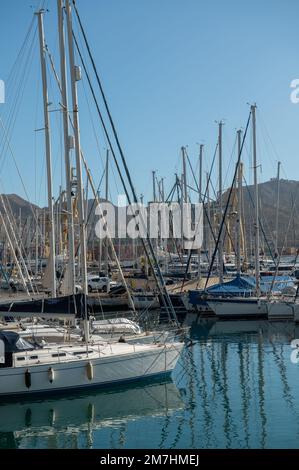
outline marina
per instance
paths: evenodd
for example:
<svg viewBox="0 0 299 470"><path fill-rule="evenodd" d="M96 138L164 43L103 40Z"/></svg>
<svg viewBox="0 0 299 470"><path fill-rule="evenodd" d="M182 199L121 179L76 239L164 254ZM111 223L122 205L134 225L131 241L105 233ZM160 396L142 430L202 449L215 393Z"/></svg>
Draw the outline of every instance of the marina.
<svg viewBox="0 0 299 470"><path fill-rule="evenodd" d="M123 449L138 448L177 449L232 448L236 449L253 448L298 448L298 389L297 385L298 365L289 360L292 353L291 340L298 337L298 328L293 322L271 323L265 320L253 321L217 321L206 319L192 324L191 335L196 345L186 350L177 367L172 381L140 384L100 391L28 401L2 403L0 407L1 424L0 429L0 448L90 448Z"/></svg>
<svg viewBox="0 0 299 470"><path fill-rule="evenodd" d="M299 149L291 130L295 120L290 107L298 102L291 91L288 107L280 96L280 118L257 73L265 57L271 62L277 87L290 78L291 58L278 71L269 41L256 45L254 57L243 36L245 55L230 16L231 4L209 7L190 0L190 11L177 0L165 0L164 6L114 1L39 0L36 5L20 5L15 22L13 9L3 0L3 26L9 38L9 51L3 55L7 80L0 83L0 449L154 449L161 450L246 449L299 449L299 211L299 189L294 158ZM227 87L218 100L212 95L211 69L227 57L231 63L219 65ZM263 5L255 5L279 51L282 46L277 37L278 11L269 19ZM216 12L225 21L213 38L208 26ZM232 80L224 74L231 68L231 75L246 80L247 88L232 89ZM199 30L194 21L202 8L210 20ZM182 19L188 25L184 38L178 32ZM218 44L221 32L226 44L223 55ZM240 59L240 64L230 57L231 47ZM296 27L293 21L286 34L294 35ZM248 16L244 24L251 29L252 23ZM16 42L8 25L13 24ZM266 80L267 65L261 69ZM238 99L227 100L237 92Z"/></svg>

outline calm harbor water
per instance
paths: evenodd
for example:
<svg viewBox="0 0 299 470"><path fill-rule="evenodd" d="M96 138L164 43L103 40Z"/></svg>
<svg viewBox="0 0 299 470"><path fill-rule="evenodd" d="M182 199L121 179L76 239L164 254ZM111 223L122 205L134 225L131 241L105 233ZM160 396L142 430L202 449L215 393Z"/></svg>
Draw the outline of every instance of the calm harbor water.
<svg viewBox="0 0 299 470"><path fill-rule="evenodd" d="M292 339L299 338L299 327L290 322L272 323L265 321L217 321L206 319L192 324L191 332L195 345L186 349L173 375L173 379L162 383L147 383L103 391L96 391L50 399L0 404L0 448L192 448L299 448L299 364L295 364L289 359L293 350L290 345Z"/></svg>

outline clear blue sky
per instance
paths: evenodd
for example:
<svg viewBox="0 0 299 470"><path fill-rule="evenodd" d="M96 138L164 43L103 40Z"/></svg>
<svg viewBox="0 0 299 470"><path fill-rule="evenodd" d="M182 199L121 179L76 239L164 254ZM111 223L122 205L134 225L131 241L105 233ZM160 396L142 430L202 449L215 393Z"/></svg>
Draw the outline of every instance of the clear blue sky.
<svg viewBox="0 0 299 470"><path fill-rule="evenodd" d="M216 120L224 119L224 165L227 185L232 173L231 154L237 128L245 125L249 109L247 102L256 102L258 106L258 149L262 170L259 176L260 182L273 177L277 159L282 161L282 176L297 180L297 161L299 154L298 124L299 106L290 102L290 82L299 76L298 44L299 36L299 0L208 0L76 0L99 69L137 191L151 198L151 170L156 169L165 179L167 187L171 187L174 171L180 172L180 146L187 145L191 160L196 163L198 149L197 142L204 142L206 146L205 167L209 167L217 136ZM32 51L32 62L28 60L28 76L23 79L24 88L11 138L12 149L26 188L25 193L10 154L1 147L0 180L0 191L28 195L33 202L44 204L46 193L43 140L42 132L33 131L43 126L38 42L36 35ZM9 113L13 108L16 91L13 79L24 70L24 63L19 59L12 75L8 78L29 26L37 0L2 0L0 8L0 78L6 80L7 94L6 104L0 104L0 114L6 125ZM97 184L103 169L103 161L106 143L92 109L102 161L99 155L84 92L87 85L84 79L79 85L80 115L83 149ZM56 195L62 176L62 164L60 115L52 112L54 182ZM45 18L46 39L58 70L58 37L56 25L56 0L47 0L46 5L49 10ZM52 76L49 91L52 109L57 109L59 99ZM245 153L246 177L250 181L249 158ZM111 178L111 186L113 194L122 187ZM4 133L0 128L0 142Z"/></svg>

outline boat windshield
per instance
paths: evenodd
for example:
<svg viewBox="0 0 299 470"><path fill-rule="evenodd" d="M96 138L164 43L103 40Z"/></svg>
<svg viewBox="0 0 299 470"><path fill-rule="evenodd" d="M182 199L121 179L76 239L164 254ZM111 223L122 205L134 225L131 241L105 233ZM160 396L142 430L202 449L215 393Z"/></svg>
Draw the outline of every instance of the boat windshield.
<svg viewBox="0 0 299 470"><path fill-rule="evenodd" d="M33 345L31 344L23 338L21 337L19 337L15 344L16 349L23 351L26 350L31 350L33 349Z"/></svg>

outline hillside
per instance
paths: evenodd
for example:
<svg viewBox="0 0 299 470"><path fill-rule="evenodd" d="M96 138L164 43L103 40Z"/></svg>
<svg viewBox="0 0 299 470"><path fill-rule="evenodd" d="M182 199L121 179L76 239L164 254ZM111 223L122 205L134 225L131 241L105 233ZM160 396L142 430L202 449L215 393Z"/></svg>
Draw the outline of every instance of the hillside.
<svg viewBox="0 0 299 470"><path fill-rule="evenodd" d="M21 213L22 220L26 219L27 217L32 216L32 208L35 210L41 210L39 207L34 204L31 204L26 200L19 196L15 194L3 194L2 197L3 195L4 202L8 210L10 208L14 216L18 218ZM1 200L0 201L0 209L3 214L3 206Z"/></svg>
<svg viewBox="0 0 299 470"><path fill-rule="evenodd" d="M280 186L279 223L279 248L284 244L287 248L299 246L299 181L280 179ZM277 180L273 179L259 184L260 216L265 234L272 250L274 246L276 212L277 198ZM247 243L248 245L253 237L254 205L253 207L254 195L254 187L251 185L243 188L243 201L244 221ZM32 216L32 210L28 201L15 194L3 195L10 206L15 217L19 218L21 209L21 215L23 221ZM89 200L89 210L94 209L93 200ZM267 246L261 234L261 245L266 249ZM32 203L33 210L40 210L42 209ZM215 212L216 210L217 202L211 205ZM228 190L224 195L224 204L228 194ZM293 202L295 207L292 216L292 208ZM2 206L0 201L0 210L3 212ZM89 220L95 220L92 215Z"/></svg>
<svg viewBox="0 0 299 470"><path fill-rule="evenodd" d="M281 179L280 182L278 222L278 246L280 249L283 245L290 248L299 246L299 220L298 216L299 202L299 182L292 180L285 180ZM260 217L265 234L272 249L274 245L276 219L277 197L277 179L271 180L258 185L260 209ZM248 241L252 236L253 232L254 210L254 187L251 185L243 188L243 205L245 230ZM261 233L261 245L266 247L265 238ZM292 214L292 207L294 204L294 209Z"/></svg>

